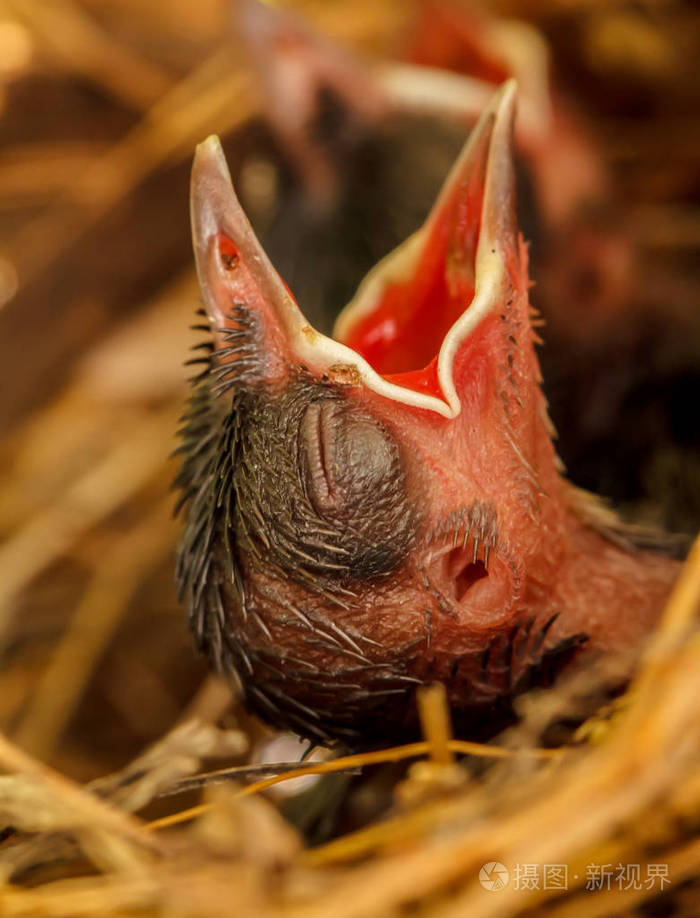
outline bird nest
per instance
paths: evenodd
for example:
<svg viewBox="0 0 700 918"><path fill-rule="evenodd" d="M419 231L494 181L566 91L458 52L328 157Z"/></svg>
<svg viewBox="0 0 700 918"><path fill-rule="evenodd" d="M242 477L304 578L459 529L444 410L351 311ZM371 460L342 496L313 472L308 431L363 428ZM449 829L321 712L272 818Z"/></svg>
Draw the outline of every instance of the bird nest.
<svg viewBox="0 0 700 918"><path fill-rule="evenodd" d="M202 915L269 916L508 915L592 916L697 913L700 900L700 719L696 710L700 690L700 549L694 548L627 692L587 716L601 689L582 674L518 698L516 725L484 745L453 737L441 688L427 688L419 697L422 742L359 754L323 749L302 762L280 762L268 752L275 739L194 656L173 587L172 448L187 388L181 362L194 341L188 329L198 296L189 249L187 174L194 145L212 131L232 138L256 116L256 90L224 28L220 3L122 0L0 0L0 221L1 477L0 513L0 913L10 916ZM590 112L603 82L614 77L621 88L604 113L603 150L619 176L647 262L675 269L674 302L695 302L698 282L686 268L698 218L689 202L695 124L685 113L693 55L687 50L690 12L681 2L647 15L634 5L513 1L497 7L543 28L568 63L568 88ZM411 5L383 0L353 3L309 1L292 4L328 34L371 54L387 53ZM695 471L665 443L655 467L696 483ZM628 96L641 80L649 110L636 112ZM317 775L312 785L284 787L299 776ZM662 137L676 137L660 164ZM655 518L648 499L641 498L641 516Z"/></svg>

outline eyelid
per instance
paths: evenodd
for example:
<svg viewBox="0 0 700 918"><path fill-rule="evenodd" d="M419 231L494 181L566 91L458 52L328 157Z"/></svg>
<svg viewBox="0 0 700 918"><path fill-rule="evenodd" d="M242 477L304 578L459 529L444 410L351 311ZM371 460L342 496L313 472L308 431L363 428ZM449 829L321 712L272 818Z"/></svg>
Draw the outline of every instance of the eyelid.
<svg viewBox="0 0 700 918"><path fill-rule="evenodd" d="M305 454L312 501L320 512L331 510L340 504L340 496L333 473L335 457L335 428L337 421L337 406L328 399L311 403L304 413L300 431Z"/></svg>

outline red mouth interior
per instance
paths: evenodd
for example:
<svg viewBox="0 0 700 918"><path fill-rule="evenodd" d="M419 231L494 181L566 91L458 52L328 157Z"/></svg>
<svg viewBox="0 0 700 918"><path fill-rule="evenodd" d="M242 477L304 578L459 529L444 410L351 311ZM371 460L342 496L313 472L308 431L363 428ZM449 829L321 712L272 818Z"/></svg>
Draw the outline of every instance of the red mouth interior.
<svg viewBox="0 0 700 918"><path fill-rule="evenodd" d="M483 184L473 181L458 182L430 224L427 237L409 277L402 281L387 284L372 311L353 325L344 342L365 358L372 367L391 382L419 391L440 395L437 379L437 358L445 335L469 306L474 296L475 255L478 242Z"/></svg>

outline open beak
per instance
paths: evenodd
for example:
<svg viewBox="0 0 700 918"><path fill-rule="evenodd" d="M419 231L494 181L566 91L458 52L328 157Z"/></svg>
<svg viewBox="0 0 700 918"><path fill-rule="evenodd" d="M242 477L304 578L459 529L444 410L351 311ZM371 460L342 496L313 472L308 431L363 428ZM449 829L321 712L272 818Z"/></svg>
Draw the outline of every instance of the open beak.
<svg viewBox="0 0 700 918"><path fill-rule="evenodd" d="M255 318L260 331L260 381L282 379L291 365L302 364L317 375L363 387L385 398L454 419L462 409L464 366L471 339L523 281L516 219L512 143L517 84L511 80L500 89L478 122L423 227L383 261L368 276L337 321L334 340L312 329L261 247L237 199L219 141L212 136L197 148L192 176L191 197L192 226L197 269L206 308L221 345L228 331L236 327L234 307L242 304Z"/></svg>

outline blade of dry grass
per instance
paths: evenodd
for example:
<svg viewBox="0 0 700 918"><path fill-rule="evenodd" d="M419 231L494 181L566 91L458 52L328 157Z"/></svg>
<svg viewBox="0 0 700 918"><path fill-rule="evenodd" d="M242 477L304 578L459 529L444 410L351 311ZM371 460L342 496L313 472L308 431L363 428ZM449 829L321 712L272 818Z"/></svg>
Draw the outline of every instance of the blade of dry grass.
<svg viewBox="0 0 700 918"><path fill-rule="evenodd" d="M230 49L214 53L197 69L171 88L132 130L105 154L94 161L71 190L69 198L26 225L15 236L7 253L22 279L43 270L81 236L93 224L131 193L140 181L165 162L190 155L191 150L205 135L214 131L225 133L247 117L251 110L246 91L247 77L233 68ZM77 213L75 206L76 193L80 195L82 206Z"/></svg>
<svg viewBox="0 0 700 918"><path fill-rule="evenodd" d="M402 761L432 753L434 747L432 741L425 741L376 751L344 756L328 761L301 766L296 770L266 778L249 785L238 792L241 797L259 793L275 785L303 776L338 773L379 764ZM459 740L447 740L447 753L495 759L509 759L519 754L547 760L559 758L559 750L537 749L514 750L501 747ZM193 820L209 810L209 804L201 805L164 817L149 824L150 829L159 830ZM209 773L208 778L227 777L225 771Z"/></svg>
<svg viewBox="0 0 700 918"><path fill-rule="evenodd" d="M39 573L64 552L81 536L150 480L157 471L163 468L172 442L172 435L179 411L169 405L164 409L147 415L135 425L130 437L123 441L44 510L39 513L5 543L0 550L0 642L12 615L13 603L22 589Z"/></svg>
<svg viewBox="0 0 700 918"><path fill-rule="evenodd" d="M0 766L11 773L22 775L36 780L75 812L76 824L112 833L145 849L154 852L163 852L163 848L138 820L112 807L100 800L89 792L27 754L0 733Z"/></svg>
<svg viewBox="0 0 700 918"><path fill-rule="evenodd" d="M454 760L450 742L452 735L449 710L444 685L438 683L422 690L418 695L418 706L421 726L423 734L430 745L431 760L436 765L451 766Z"/></svg>
<svg viewBox="0 0 700 918"><path fill-rule="evenodd" d="M104 155L106 151L104 143L67 142L63 143L38 143L19 144L4 151L0 157L0 208L14 208L19 204L46 203L46 198L59 194L71 195L74 191L76 174L82 174L96 158Z"/></svg>
<svg viewBox="0 0 700 918"><path fill-rule="evenodd" d="M162 501L136 526L121 537L115 548L96 568L81 600L76 607L67 628L34 692L15 739L25 750L45 760L50 757L75 709L106 648L128 608L129 603L139 585L151 569L172 551L176 536L172 518L172 498Z"/></svg>
<svg viewBox="0 0 700 918"><path fill-rule="evenodd" d="M153 62L148 61L117 41L81 8L68 0L8 0L11 12L29 27L44 49L72 71L87 77L102 86L128 106L141 110L145 109L166 92L171 82L170 74Z"/></svg>
<svg viewBox="0 0 700 918"><path fill-rule="evenodd" d="M616 889L606 890L597 894L587 890L579 899L556 906L547 912L548 918L607 918L614 914L625 914L628 909L631 914L635 907L642 905L650 899L649 891L643 883L640 889ZM663 853L663 862L667 864L674 883L680 883L688 879L696 879L700 872L700 839L683 846L678 851ZM639 867L646 867L647 862L642 860ZM652 863L659 863L658 856Z"/></svg>

